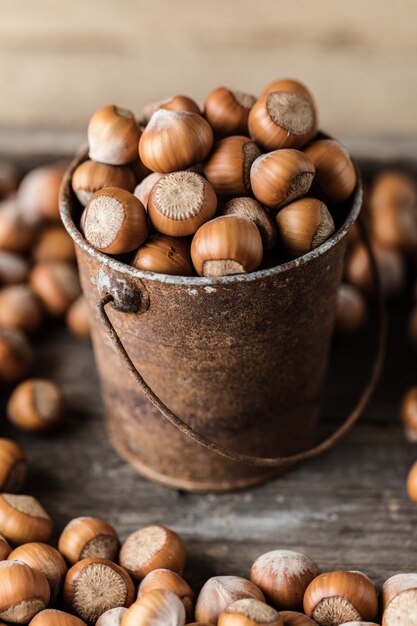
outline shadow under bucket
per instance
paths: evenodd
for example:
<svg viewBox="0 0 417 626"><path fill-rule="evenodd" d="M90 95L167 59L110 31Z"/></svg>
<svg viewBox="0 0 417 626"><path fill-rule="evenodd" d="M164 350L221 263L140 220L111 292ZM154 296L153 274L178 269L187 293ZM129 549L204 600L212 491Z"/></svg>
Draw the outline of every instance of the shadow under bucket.
<svg viewBox="0 0 417 626"><path fill-rule="evenodd" d="M82 287L90 309L94 352L99 373L110 439L117 451L143 475L173 487L197 491L225 491L259 483L297 462L317 455L332 446L358 418L372 392L379 373L383 347L381 343L369 386L362 395L355 410L334 435L314 447L321 398L334 322L337 291L341 281L348 231L358 218L363 194L360 183L345 207L336 233L318 248L298 259L270 269L216 279L168 276L138 270L93 249L76 228L82 209L71 189L71 179L74 169L87 158L85 153L75 159L67 171L61 192L61 214L64 225L75 242Z"/></svg>

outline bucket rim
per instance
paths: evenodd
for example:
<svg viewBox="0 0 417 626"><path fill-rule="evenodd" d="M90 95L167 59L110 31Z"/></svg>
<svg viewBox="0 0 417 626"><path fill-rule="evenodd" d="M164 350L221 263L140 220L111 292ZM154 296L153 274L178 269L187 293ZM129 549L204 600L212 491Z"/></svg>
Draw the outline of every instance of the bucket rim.
<svg viewBox="0 0 417 626"><path fill-rule="evenodd" d="M361 209L363 196L363 189L360 173L355 162L353 160L357 178L357 182L354 190L348 201L350 209L346 219L334 234L319 246L302 256L273 267L252 272L219 277L179 276L163 274L134 268L126 263L97 250L89 244L76 225L73 216L74 203L78 201L72 189L71 180L75 169L84 161L88 159L88 148L83 148L75 157L65 172L60 191L60 214L63 225L76 245L85 252L106 267L126 276L144 281L161 282L159 283L189 286L202 286L225 285L239 283L245 283L278 275L300 267L323 255L340 242L347 234L356 221Z"/></svg>

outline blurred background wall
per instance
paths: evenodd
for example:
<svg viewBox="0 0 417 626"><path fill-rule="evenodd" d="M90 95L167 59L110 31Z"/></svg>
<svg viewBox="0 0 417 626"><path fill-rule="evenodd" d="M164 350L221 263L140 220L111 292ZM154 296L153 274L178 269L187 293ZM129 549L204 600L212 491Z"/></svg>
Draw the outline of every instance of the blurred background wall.
<svg viewBox="0 0 417 626"><path fill-rule="evenodd" d="M84 129L90 114L102 104L114 102L139 112L144 103L183 92L201 100L210 89L221 84L257 93L271 79L293 75L306 82L316 95L323 127L338 135L364 135L417 134L417 2L413 0L352 0L346 2L331 0L169 0L6 0L0 0L0 127Z"/></svg>

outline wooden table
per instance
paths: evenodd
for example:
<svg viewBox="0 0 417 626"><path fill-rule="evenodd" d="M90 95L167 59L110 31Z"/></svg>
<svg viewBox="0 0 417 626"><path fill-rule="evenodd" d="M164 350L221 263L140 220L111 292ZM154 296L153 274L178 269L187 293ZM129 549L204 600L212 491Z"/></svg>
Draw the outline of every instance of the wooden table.
<svg viewBox="0 0 417 626"><path fill-rule="evenodd" d="M342 568L363 570L379 583L396 572L417 570L417 507L408 500L405 489L407 469L417 457L417 448L406 442L398 417L398 405L403 392L416 381L416 358L406 340L406 323L410 302L405 298L390 306L390 330L388 356L379 390L359 425L332 452L260 487L232 494L198 495L171 490L151 483L137 474L116 455L107 440L103 425L103 412L91 347L71 337L59 327L48 328L37 341L37 375L51 375L63 385L68 408L64 429L47 437L29 436L16 431L3 419L3 434L15 438L26 447L30 461L30 475L26 490L39 498L56 522L56 536L70 518L81 515L93 515L105 518L115 525L122 538L139 527L156 522L171 526L183 536L187 544L188 560L185 576L196 588L212 574L246 575L253 560L262 552L276 548L292 548L307 551L323 569ZM372 317L365 332L353 341L337 342L334 346L325 402L323 422L325 429L333 428L350 410L366 378L375 344ZM1 403L3 416L7 394L3 393ZM373 166L366 164L366 172Z"/></svg>

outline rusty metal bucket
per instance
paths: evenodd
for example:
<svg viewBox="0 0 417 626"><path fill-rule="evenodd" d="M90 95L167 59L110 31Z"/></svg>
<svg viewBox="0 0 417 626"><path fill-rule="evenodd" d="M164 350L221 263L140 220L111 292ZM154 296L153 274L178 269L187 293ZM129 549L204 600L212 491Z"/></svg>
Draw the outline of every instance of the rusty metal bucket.
<svg viewBox="0 0 417 626"><path fill-rule="evenodd" d="M358 185L335 234L321 246L301 258L270 269L217 279L167 276L138 270L92 249L76 227L82 210L70 187L73 170L87 157L83 154L75 159L67 171L61 192L61 214L64 225L75 242L82 286L92 317L92 338L106 413L109 436L116 450L143 475L173 487L197 491L224 491L256 484L300 461L317 455L330 447L344 435L358 418L371 394L379 374L383 348L381 341L369 384L346 422L329 438L313 448L334 320L337 290L341 281L347 233L358 217L363 193Z"/></svg>

